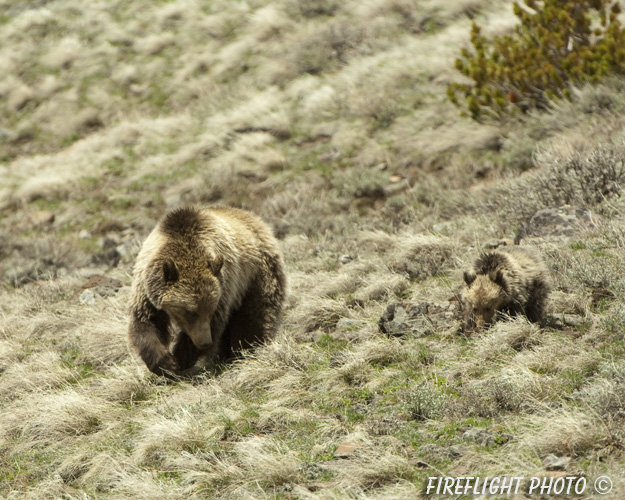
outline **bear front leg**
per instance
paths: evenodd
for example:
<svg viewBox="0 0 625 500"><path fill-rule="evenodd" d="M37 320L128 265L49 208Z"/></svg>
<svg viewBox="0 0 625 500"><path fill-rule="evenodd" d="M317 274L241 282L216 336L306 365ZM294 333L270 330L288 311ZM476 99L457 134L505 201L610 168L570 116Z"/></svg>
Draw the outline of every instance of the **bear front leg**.
<svg viewBox="0 0 625 500"><path fill-rule="evenodd" d="M194 365L202 354L202 351L199 350L192 341L190 337L184 332L180 332L173 347L172 352L180 370L186 370Z"/></svg>
<svg viewBox="0 0 625 500"><path fill-rule="evenodd" d="M279 258L273 258L266 261L263 270L251 284L238 310L232 312L220 341L220 358L225 360L238 356L241 350L250 348L274 337L280 324L285 292L286 279Z"/></svg>
<svg viewBox="0 0 625 500"><path fill-rule="evenodd" d="M526 311L527 316L530 321L542 325L544 322L545 307L550 290L548 284L541 280L535 280L532 284L531 291Z"/></svg>
<svg viewBox="0 0 625 500"><path fill-rule="evenodd" d="M169 339L168 326L169 328L169 319L166 313L162 311L154 310L147 320L143 320L136 313L132 313L128 332L130 345L139 355L150 371L160 376L165 376L170 378L179 372L178 364L168 349Z"/></svg>

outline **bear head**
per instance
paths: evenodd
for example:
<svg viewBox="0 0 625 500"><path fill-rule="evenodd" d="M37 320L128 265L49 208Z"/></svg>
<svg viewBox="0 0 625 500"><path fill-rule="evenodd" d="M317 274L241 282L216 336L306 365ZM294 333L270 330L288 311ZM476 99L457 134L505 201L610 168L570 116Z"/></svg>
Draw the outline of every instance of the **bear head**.
<svg viewBox="0 0 625 500"><path fill-rule="evenodd" d="M220 274L223 264L223 256L209 257L204 254L186 255L179 253L175 259L167 257L171 253L165 252L165 256L153 262L147 279L148 298L157 308L165 311L174 325L180 330L187 334L198 349L202 350L211 346L215 340L211 331L211 321L218 307L222 294L222 289L220 281Z"/></svg>
<svg viewBox="0 0 625 500"><path fill-rule="evenodd" d="M463 304L467 326L480 328L491 324L495 319L497 312L505 308L509 301L508 291L504 277L501 271L497 270L486 274L476 274L471 271L464 273L464 279L466 287L462 295Z"/></svg>

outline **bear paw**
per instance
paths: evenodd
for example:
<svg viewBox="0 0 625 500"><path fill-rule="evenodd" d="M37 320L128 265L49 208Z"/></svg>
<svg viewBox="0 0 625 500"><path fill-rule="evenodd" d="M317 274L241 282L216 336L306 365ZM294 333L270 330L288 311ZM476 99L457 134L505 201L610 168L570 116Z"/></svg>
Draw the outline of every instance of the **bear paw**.
<svg viewBox="0 0 625 500"><path fill-rule="evenodd" d="M160 376L164 376L170 378L175 378L179 373L180 369L178 364L175 359L171 354L167 353L168 354L162 356L154 363L149 366L150 371Z"/></svg>

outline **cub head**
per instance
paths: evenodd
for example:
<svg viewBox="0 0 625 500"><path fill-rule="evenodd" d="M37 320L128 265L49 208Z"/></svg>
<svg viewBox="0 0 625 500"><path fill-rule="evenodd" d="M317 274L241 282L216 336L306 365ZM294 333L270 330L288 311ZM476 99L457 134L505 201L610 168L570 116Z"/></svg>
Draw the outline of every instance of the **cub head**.
<svg viewBox="0 0 625 500"><path fill-rule="evenodd" d="M494 321L497 312L502 310L509 301L508 293L503 274L499 271L494 271L488 274L483 274L477 275L472 271L464 272L464 279L466 287L462 295L462 299L465 312L465 320L466 326L480 328L490 324Z"/></svg>
<svg viewBox="0 0 625 500"><path fill-rule="evenodd" d="M209 258L203 256L193 259L177 259L165 258L154 262L148 281L148 292L150 301L158 308L165 311L174 325L180 330L187 334L198 349L205 349L211 346L214 341L211 330L211 320L216 311L222 295L222 290L219 278L223 262L223 257L217 257Z"/></svg>

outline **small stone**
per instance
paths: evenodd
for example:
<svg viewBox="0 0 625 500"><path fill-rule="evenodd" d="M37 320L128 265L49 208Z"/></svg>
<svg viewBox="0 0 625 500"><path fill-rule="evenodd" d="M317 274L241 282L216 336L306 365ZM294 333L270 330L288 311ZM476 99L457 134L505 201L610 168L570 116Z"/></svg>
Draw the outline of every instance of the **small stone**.
<svg viewBox="0 0 625 500"><path fill-rule="evenodd" d="M78 235L79 239L88 239L91 237L91 233L88 230L84 229L80 231Z"/></svg>
<svg viewBox="0 0 625 500"><path fill-rule="evenodd" d="M543 465L547 471L562 471L566 470L569 465L571 460L570 457L560 457L550 454L543 460Z"/></svg>
<svg viewBox="0 0 625 500"><path fill-rule="evenodd" d="M574 206L564 205L564 206L544 208L535 213L527 223L523 224L515 238L515 243L519 243L523 238L530 237L570 237L582 231L595 226L598 220L598 216L586 208Z"/></svg>
<svg viewBox="0 0 625 500"><path fill-rule="evenodd" d="M584 317L580 316L581 315L569 314L563 314L562 316L562 320L565 325L575 327L579 327L584 325L585 321Z"/></svg>
<svg viewBox="0 0 625 500"><path fill-rule="evenodd" d="M33 224L37 226L52 224L55 219L55 215L53 212L46 210L40 210L42 211L37 211L30 214L30 218Z"/></svg>
<svg viewBox="0 0 625 500"><path fill-rule="evenodd" d="M96 235L106 235L109 233L121 233L126 230L123 223L120 222L120 221L108 219L97 224L93 231Z"/></svg>
<svg viewBox="0 0 625 500"><path fill-rule="evenodd" d="M427 316L427 304L393 303L388 306L385 312L379 321L379 327L382 332L392 336L402 336L408 334L415 334L419 336L424 336L434 333L434 326L431 321Z"/></svg>
<svg viewBox="0 0 625 500"><path fill-rule="evenodd" d="M106 297L115 295L123 285L121 281L116 279L107 277L102 275L92 275L83 286L77 289L74 293L73 298L81 296L86 290L90 290L95 294Z"/></svg>
<svg viewBox="0 0 625 500"><path fill-rule="evenodd" d="M495 445L495 435L483 429L475 429L470 429L465 432L462 437L464 441L475 441L479 445L489 447Z"/></svg>
<svg viewBox="0 0 625 500"><path fill-rule="evenodd" d="M86 289L80 294L79 298L79 302L84 305L94 305L96 300L96 296L94 292L90 289Z"/></svg>
<svg viewBox="0 0 625 500"><path fill-rule="evenodd" d="M449 455L454 458L460 457L466 455L468 451L467 447L460 445L449 446L448 451Z"/></svg>
<svg viewBox="0 0 625 500"><path fill-rule="evenodd" d="M496 239L491 239L493 240L489 240L484 246L484 248L489 249L495 249L502 245L501 244L500 240Z"/></svg>
<svg viewBox="0 0 625 500"><path fill-rule="evenodd" d="M354 259L354 257L348 254L344 254L346 255L342 255L339 259L339 262L342 264L346 264L353 261Z"/></svg>
<svg viewBox="0 0 625 500"><path fill-rule="evenodd" d="M340 444L334 453L334 458L346 458L353 454L353 453L363 445L351 442L345 442Z"/></svg>

